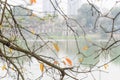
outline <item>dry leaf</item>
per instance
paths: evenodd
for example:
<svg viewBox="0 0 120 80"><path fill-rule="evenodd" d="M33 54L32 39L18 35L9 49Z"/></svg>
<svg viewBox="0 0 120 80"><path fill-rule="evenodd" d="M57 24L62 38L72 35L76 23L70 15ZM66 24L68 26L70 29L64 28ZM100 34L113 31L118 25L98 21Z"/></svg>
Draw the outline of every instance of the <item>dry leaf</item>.
<svg viewBox="0 0 120 80"><path fill-rule="evenodd" d="M42 73L44 70L44 64L42 63L40 63L40 69Z"/></svg>
<svg viewBox="0 0 120 80"><path fill-rule="evenodd" d="M72 66L72 60L71 62L70 58L66 57L65 59L70 66Z"/></svg>
<svg viewBox="0 0 120 80"><path fill-rule="evenodd" d="M56 51L59 52L60 48L59 50L59 47L57 43L53 43L53 45Z"/></svg>
<svg viewBox="0 0 120 80"><path fill-rule="evenodd" d="M5 70L6 69L6 65L3 65L2 68L2 70Z"/></svg>
<svg viewBox="0 0 120 80"><path fill-rule="evenodd" d="M109 65L108 64L104 64L104 68L107 69Z"/></svg>
<svg viewBox="0 0 120 80"><path fill-rule="evenodd" d="M84 50L88 50L88 46L85 46L81 49Z"/></svg>

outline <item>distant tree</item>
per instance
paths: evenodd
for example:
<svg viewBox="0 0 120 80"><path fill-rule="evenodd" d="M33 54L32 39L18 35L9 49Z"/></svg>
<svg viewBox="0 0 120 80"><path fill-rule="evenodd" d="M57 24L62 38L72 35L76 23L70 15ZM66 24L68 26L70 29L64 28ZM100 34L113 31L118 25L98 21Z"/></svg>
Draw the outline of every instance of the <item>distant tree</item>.
<svg viewBox="0 0 120 80"><path fill-rule="evenodd" d="M118 14L119 14L120 10L120 7L118 6L116 7L114 7L109 14L110 15L112 16L110 17L114 17ZM120 22L119 24L120 20L120 18L119 20L120 16L119 15L118 16L115 21L115 23L116 29L120 28Z"/></svg>
<svg viewBox="0 0 120 80"><path fill-rule="evenodd" d="M94 8L92 8L92 6L86 3L82 5L78 10L78 14L77 19L82 23L84 24L82 25L86 25L86 27L90 27L95 25L94 24L98 15L98 14ZM99 9L95 4L94 6L95 8L99 10ZM83 22L84 22L85 23L83 23Z"/></svg>

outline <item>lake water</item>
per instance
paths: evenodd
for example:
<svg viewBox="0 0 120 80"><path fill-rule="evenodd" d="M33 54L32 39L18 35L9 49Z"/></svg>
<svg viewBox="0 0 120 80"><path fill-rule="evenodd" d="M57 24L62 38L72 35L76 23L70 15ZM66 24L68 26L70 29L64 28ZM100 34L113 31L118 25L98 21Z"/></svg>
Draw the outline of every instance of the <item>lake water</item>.
<svg viewBox="0 0 120 80"><path fill-rule="evenodd" d="M60 49L60 51L58 52L55 51L54 54L51 50L44 48L41 50L40 54L43 55L43 54L47 56L51 56L55 58L55 59L59 61L63 59L63 58L67 56L68 57L72 60L74 65L79 64L79 60L80 58L84 58L83 63L90 64L94 64L99 61L99 65L98 63L97 66L101 65L118 55L119 55L119 49L117 49L113 50L113 54L112 52L108 55L104 57L100 58L93 59L95 58L93 57L96 57L98 53L96 52L95 51L99 49L99 48L92 44L85 41L81 39L79 39L78 43L77 41L79 48L80 52L82 52L82 54L78 54L78 48L75 40L73 39L68 40L64 40L60 39L62 40L50 40L57 43ZM118 80L120 79L119 75L120 71L120 65L117 63L116 62L119 62L120 60L120 59L116 59L115 63L110 63L106 69L103 67L100 68L101 72L100 71L96 71L89 73L82 74L82 73L75 77L79 77L80 80ZM33 58L30 65L29 62L25 62L24 66L23 64L24 69L23 67L24 74L29 78L26 78L26 80L53 80L53 79L45 74L41 79L35 79L41 76L40 75L43 73L40 70L38 61ZM5 75L6 71L6 70L3 71L0 67L0 76L1 76ZM105 42L104 40L100 42L100 41L95 40L91 42L97 41L96 42L99 44L103 44ZM0 80L13 80L13 79L12 79L8 76L5 78ZM54 51L54 49L51 42L50 44L49 42L48 46L50 46ZM86 46L88 46L88 48L89 49L85 50L82 49ZM16 73L11 71L11 73L10 71L11 76ZM63 79L66 80L73 80L75 79L65 78L67 79ZM3 64L1 62L0 66L2 67ZM83 54L86 56L88 57L84 57ZM33 40L29 40L30 42ZM83 68L85 67L87 66L83 66ZM56 78L56 80L60 80L58 79ZM15 78L14 80L17 80ZM113 57L110 56L112 55ZM63 66L65 67L64 64ZM40 42L39 40L38 42ZM57 58L56 56L57 54ZM117 54L114 54L115 53Z"/></svg>

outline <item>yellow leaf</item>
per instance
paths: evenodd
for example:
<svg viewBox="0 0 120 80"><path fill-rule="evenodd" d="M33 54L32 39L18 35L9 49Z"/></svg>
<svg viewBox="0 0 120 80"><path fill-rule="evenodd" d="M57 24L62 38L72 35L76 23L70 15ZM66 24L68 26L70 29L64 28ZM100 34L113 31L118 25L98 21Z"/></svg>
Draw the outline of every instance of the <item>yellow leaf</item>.
<svg viewBox="0 0 120 80"><path fill-rule="evenodd" d="M81 58L79 60L80 63L84 61L83 60L85 59Z"/></svg>
<svg viewBox="0 0 120 80"><path fill-rule="evenodd" d="M84 50L88 50L88 46L85 46L81 49Z"/></svg>
<svg viewBox="0 0 120 80"><path fill-rule="evenodd" d="M40 63L40 69L42 73L44 70L44 64L42 63Z"/></svg>
<svg viewBox="0 0 120 80"><path fill-rule="evenodd" d="M72 66L72 60L71 62L70 58L66 57L65 59L70 66Z"/></svg>
<svg viewBox="0 0 120 80"><path fill-rule="evenodd" d="M104 68L107 69L109 65L108 64L104 64Z"/></svg>
<svg viewBox="0 0 120 80"><path fill-rule="evenodd" d="M13 49L9 48L9 52L12 53L13 51Z"/></svg>
<svg viewBox="0 0 120 80"><path fill-rule="evenodd" d="M27 70L23 67L20 69L22 73L23 73Z"/></svg>
<svg viewBox="0 0 120 80"><path fill-rule="evenodd" d="M56 51L59 52L60 48L59 50L59 47L57 43L53 43L53 45Z"/></svg>
<svg viewBox="0 0 120 80"><path fill-rule="evenodd" d="M15 70L13 66L12 67L12 68L10 69Z"/></svg>
<svg viewBox="0 0 120 80"><path fill-rule="evenodd" d="M34 34L35 34L35 32L32 28L31 30L31 33Z"/></svg>
<svg viewBox="0 0 120 80"><path fill-rule="evenodd" d="M0 25L0 29L2 29L2 25Z"/></svg>
<svg viewBox="0 0 120 80"><path fill-rule="evenodd" d="M16 36L11 36L10 39L12 41L16 40Z"/></svg>
<svg viewBox="0 0 120 80"><path fill-rule="evenodd" d="M89 37L87 40L88 42L92 42L92 41Z"/></svg>
<svg viewBox="0 0 120 80"><path fill-rule="evenodd" d="M10 66L11 69L15 71L15 69L13 65L11 68Z"/></svg>
<svg viewBox="0 0 120 80"><path fill-rule="evenodd" d="M2 68L2 70L5 70L6 69L6 65L3 65Z"/></svg>

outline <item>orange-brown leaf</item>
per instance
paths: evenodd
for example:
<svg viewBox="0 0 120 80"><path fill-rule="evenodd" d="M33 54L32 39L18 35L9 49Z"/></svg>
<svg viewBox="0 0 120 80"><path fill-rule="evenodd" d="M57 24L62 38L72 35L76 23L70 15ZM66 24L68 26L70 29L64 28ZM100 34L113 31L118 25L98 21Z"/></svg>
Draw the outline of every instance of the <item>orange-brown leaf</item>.
<svg viewBox="0 0 120 80"><path fill-rule="evenodd" d="M34 16L32 17L38 16L36 14L32 13L31 16Z"/></svg>
<svg viewBox="0 0 120 80"><path fill-rule="evenodd" d="M40 69L42 73L44 70L44 64L42 63L40 63Z"/></svg>
<svg viewBox="0 0 120 80"><path fill-rule="evenodd" d="M84 50L88 50L88 46L85 46L81 49Z"/></svg>
<svg viewBox="0 0 120 80"><path fill-rule="evenodd" d="M64 65L66 65L66 63L67 62L63 61Z"/></svg>
<svg viewBox="0 0 120 80"><path fill-rule="evenodd" d="M59 64L58 61L54 61L55 66L56 65Z"/></svg>
<svg viewBox="0 0 120 80"><path fill-rule="evenodd" d="M108 68L108 64L104 64L104 68L107 69Z"/></svg>
<svg viewBox="0 0 120 80"><path fill-rule="evenodd" d="M53 45L56 51L59 52L60 48L59 50L59 47L57 43L53 43Z"/></svg>
<svg viewBox="0 0 120 80"><path fill-rule="evenodd" d="M35 4L36 2L36 0L32 0L34 1Z"/></svg>
<svg viewBox="0 0 120 80"><path fill-rule="evenodd" d="M33 4L33 0L30 0L30 3Z"/></svg>
<svg viewBox="0 0 120 80"><path fill-rule="evenodd" d="M30 0L30 2L31 4L36 3L36 0Z"/></svg>
<svg viewBox="0 0 120 80"><path fill-rule="evenodd" d="M67 62L71 67L72 65L72 60L71 62L70 58L67 57L65 58Z"/></svg>

